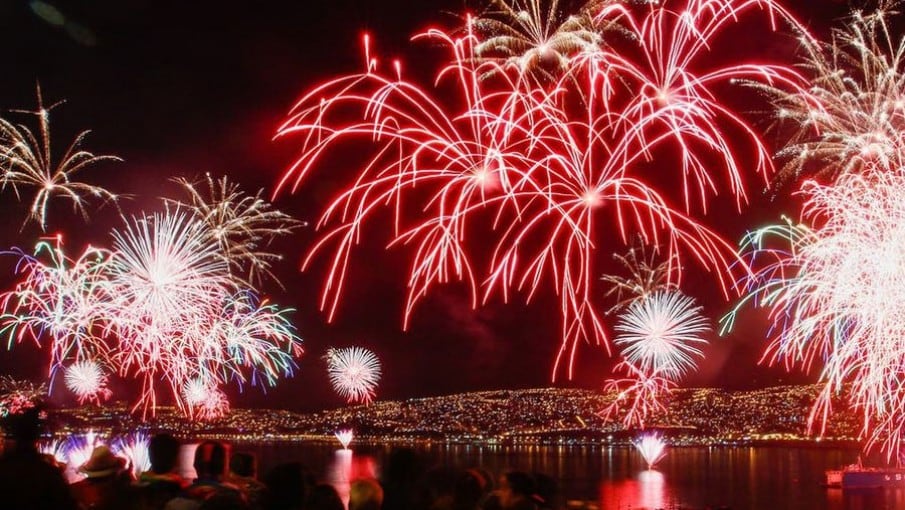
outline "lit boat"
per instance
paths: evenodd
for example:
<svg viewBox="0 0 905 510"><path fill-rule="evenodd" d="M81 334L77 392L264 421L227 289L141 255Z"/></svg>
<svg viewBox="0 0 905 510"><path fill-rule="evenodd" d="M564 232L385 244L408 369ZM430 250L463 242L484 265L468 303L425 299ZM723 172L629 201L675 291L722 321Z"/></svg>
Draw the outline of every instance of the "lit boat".
<svg viewBox="0 0 905 510"><path fill-rule="evenodd" d="M905 468L890 468L868 467L863 466L859 459L858 463L849 465L839 470L829 470L825 471L826 479L826 486L847 489L865 489L890 487L905 488Z"/></svg>

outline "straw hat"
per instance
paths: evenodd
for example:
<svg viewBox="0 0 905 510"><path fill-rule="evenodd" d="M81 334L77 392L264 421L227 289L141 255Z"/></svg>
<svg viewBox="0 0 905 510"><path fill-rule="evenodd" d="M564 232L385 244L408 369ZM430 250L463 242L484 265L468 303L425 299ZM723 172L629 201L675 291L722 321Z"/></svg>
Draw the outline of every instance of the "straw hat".
<svg viewBox="0 0 905 510"><path fill-rule="evenodd" d="M109 476L116 473L124 468L126 463L125 460L114 455L106 445L101 445L94 448L88 461L79 467L78 471L82 473L89 478L96 478Z"/></svg>

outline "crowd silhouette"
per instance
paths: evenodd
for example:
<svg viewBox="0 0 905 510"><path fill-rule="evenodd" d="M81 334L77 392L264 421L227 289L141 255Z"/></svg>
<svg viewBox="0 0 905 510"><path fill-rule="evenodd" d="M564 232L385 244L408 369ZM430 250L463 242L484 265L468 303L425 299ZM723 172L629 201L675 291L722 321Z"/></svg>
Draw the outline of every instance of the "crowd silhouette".
<svg viewBox="0 0 905 510"><path fill-rule="evenodd" d="M151 469L134 476L126 460L117 456L105 445L95 447L89 459L77 468L83 479L69 485L64 475L65 467L58 464L52 456L41 454L37 446L41 431L41 409L36 407L4 420L6 439L0 461L0 490L4 494L2 508L13 510L329 510L546 510L561 509L555 481L547 476L514 471L497 476L479 468L458 471L430 466L422 456L411 448L397 448L390 452L378 475L375 469L356 469L342 494L331 484L319 479L301 461L280 464L267 471L259 480L255 455L242 451L232 452L229 444L211 440L201 442L195 450L193 466L197 476L189 481L178 473L178 464L181 442L171 434L161 433L150 438L148 449ZM568 505L568 509L590 507Z"/></svg>

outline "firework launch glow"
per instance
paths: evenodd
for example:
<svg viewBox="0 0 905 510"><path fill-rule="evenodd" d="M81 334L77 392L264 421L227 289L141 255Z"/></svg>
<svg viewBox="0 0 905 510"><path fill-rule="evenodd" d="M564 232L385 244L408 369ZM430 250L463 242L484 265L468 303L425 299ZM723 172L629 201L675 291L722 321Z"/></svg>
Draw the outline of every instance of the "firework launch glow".
<svg viewBox="0 0 905 510"><path fill-rule="evenodd" d="M659 435L650 433L642 435L639 440L634 443L636 448L646 462L648 469L650 469L665 456L665 452L666 444Z"/></svg>
<svg viewBox="0 0 905 510"><path fill-rule="evenodd" d="M343 450L348 450L350 444L354 438L354 431L351 429L340 429L335 432L335 436L342 446Z"/></svg>

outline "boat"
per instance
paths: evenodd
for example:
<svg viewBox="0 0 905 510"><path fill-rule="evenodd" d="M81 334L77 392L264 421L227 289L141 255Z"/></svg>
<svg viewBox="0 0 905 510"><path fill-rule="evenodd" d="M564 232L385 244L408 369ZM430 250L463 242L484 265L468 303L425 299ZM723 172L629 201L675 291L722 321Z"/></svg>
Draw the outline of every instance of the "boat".
<svg viewBox="0 0 905 510"><path fill-rule="evenodd" d="M825 471L826 479L825 486L846 489L904 488L905 488L905 468L864 467L859 457L858 463L849 465L837 470L829 470Z"/></svg>

